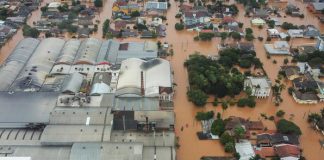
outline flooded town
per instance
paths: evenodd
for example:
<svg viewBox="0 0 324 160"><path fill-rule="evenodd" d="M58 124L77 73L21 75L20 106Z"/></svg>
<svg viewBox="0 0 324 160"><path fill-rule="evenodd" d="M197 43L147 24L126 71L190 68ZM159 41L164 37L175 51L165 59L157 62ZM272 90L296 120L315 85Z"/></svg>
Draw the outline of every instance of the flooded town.
<svg viewBox="0 0 324 160"><path fill-rule="evenodd" d="M315 0L118 0L0 0L0 160L42 160L46 159L75 160L250 160L322 160L324 156L324 2Z"/></svg>

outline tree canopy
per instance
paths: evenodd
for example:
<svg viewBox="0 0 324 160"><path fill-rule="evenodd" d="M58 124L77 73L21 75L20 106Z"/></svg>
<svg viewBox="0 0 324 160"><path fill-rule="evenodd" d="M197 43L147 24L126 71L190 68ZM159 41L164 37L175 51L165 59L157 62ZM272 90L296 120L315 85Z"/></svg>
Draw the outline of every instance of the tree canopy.
<svg viewBox="0 0 324 160"><path fill-rule="evenodd" d="M38 38L38 37L40 33L36 28L33 28L28 25L24 25L22 31L23 29L23 36L26 37Z"/></svg>
<svg viewBox="0 0 324 160"><path fill-rule="evenodd" d="M289 121L285 119L281 119L277 124L277 128L278 132L285 134L290 134L301 135L302 133L300 129L296 124L291 121Z"/></svg>

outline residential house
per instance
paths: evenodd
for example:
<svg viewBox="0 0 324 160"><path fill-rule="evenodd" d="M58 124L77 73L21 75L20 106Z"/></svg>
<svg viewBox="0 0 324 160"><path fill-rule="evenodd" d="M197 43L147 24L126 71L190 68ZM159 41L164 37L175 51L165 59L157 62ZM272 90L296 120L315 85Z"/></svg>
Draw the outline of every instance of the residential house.
<svg viewBox="0 0 324 160"><path fill-rule="evenodd" d="M293 93L292 94L295 101L300 104L317 104L318 102L318 98L316 94L312 93L303 93L299 91L293 91Z"/></svg>
<svg viewBox="0 0 324 160"><path fill-rule="evenodd" d="M184 12L183 17L183 21L187 29L195 28L197 27L199 28L206 25L209 21L210 23L210 17L211 15L205 10L196 10L192 11Z"/></svg>
<svg viewBox="0 0 324 160"><path fill-rule="evenodd" d="M274 148L276 153L280 158L282 160L299 160L301 153L301 151L299 147L294 145L286 144L279 144L281 145L276 145Z"/></svg>
<svg viewBox="0 0 324 160"><path fill-rule="evenodd" d="M301 29L289 29L288 32L287 32L290 37L295 38L303 38L304 36L304 31Z"/></svg>
<svg viewBox="0 0 324 160"><path fill-rule="evenodd" d="M277 18L271 18L269 19L275 22L275 26L281 26L282 25L282 21L281 21Z"/></svg>
<svg viewBox="0 0 324 160"><path fill-rule="evenodd" d="M262 122L260 121L252 121L248 119L247 120L240 117L230 116L227 120L227 122L225 128L227 130L232 130L238 126L242 126L246 131L255 130L263 130L264 128L264 126Z"/></svg>
<svg viewBox="0 0 324 160"><path fill-rule="evenodd" d="M280 34L278 30L276 29L267 29L268 36L271 37L276 38L280 36Z"/></svg>
<svg viewBox="0 0 324 160"><path fill-rule="evenodd" d="M130 15L133 12L138 11L139 13L140 9L140 8L138 4L137 3L133 3L121 4L114 3L113 7L112 9L113 13L122 13L126 15Z"/></svg>
<svg viewBox="0 0 324 160"><path fill-rule="evenodd" d="M317 37L321 35L320 31L314 26L312 25L308 25L305 30L304 33L304 37L307 38L313 38Z"/></svg>
<svg viewBox="0 0 324 160"><path fill-rule="evenodd" d="M257 26L262 26L266 24L265 20L264 20L260 18L256 18L251 20L252 25Z"/></svg>
<svg viewBox="0 0 324 160"><path fill-rule="evenodd" d="M255 9L254 16L255 18L259 18L264 19L268 18L269 14L269 12L267 10L263 9Z"/></svg>
<svg viewBox="0 0 324 160"><path fill-rule="evenodd" d="M289 55L290 53L290 47L287 41L277 41L275 42L273 43L275 44L264 44L265 49L268 54L273 55Z"/></svg>
<svg viewBox="0 0 324 160"><path fill-rule="evenodd" d="M271 81L266 77L247 77L244 82L244 90L250 88L252 92L251 95L256 97L259 98L265 98L269 96L271 91Z"/></svg>
<svg viewBox="0 0 324 160"><path fill-rule="evenodd" d="M282 65L281 70L285 72L285 76L288 78L286 79L293 80L297 78L300 77L299 72L299 68L296 66L283 66Z"/></svg>
<svg viewBox="0 0 324 160"><path fill-rule="evenodd" d="M79 18L77 24L78 22L78 26L85 28L88 28L93 29L94 28L94 24L93 23L92 18L88 17L89 18Z"/></svg>
<svg viewBox="0 0 324 160"><path fill-rule="evenodd" d="M317 14L321 14L321 13L324 8L324 3L316 2L314 3L310 3L307 7L310 11Z"/></svg>
<svg viewBox="0 0 324 160"><path fill-rule="evenodd" d="M255 47L254 49L254 44L251 42L233 42L235 43L227 44L229 45L225 48L234 48L246 51L254 51Z"/></svg>
<svg viewBox="0 0 324 160"><path fill-rule="evenodd" d="M191 11L193 8L193 6L186 4L181 4L180 7L179 11L183 13L186 12Z"/></svg>
<svg viewBox="0 0 324 160"><path fill-rule="evenodd" d="M145 7L144 7L146 11L154 11L164 13L166 13L168 8L168 2L161 2L149 1L145 3Z"/></svg>
<svg viewBox="0 0 324 160"><path fill-rule="evenodd" d="M89 38L89 36L91 32L89 28L78 28L77 32L78 38Z"/></svg>
<svg viewBox="0 0 324 160"><path fill-rule="evenodd" d="M127 21L121 20L116 21L114 23L116 32L117 31L119 31L126 28L127 24Z"/></svg>
<svg viewBox="0 0 324 160"><path fill-rule="evenodd" d="M303 46L299 46L297 47L298 51L298 54L302 55L305 54L310 54L317 50L314 46L308 45L301 45Z"/></svg>
<svg viewBox="0 0 324 160"><path fill-rule="evenodd" d="M58 8L59 6L60 8L61 4L60 2L52 2L50 3L49 3L47 7L48 7L48 11L53 12L58 12L59 11Z"/></svg>
<svg viewBox="0 0 324 160"><path fill-rule="evenodd" d="M300 78L297 78L293 80L292 81L294 88L299 90L308 91L315 91L318 87L317 82L315 80L302 77L298 77Z"/></svg>
<svg viewBox="0 0 324 160"><path fill-rule="evenodd" d="M290 135L278 133L271 134L267 133L257 134L257 142L256 142L258 147L271 147L276 145L283 144L299 145L299 137L296 135Z"/></svg>
<svg viewBox="0 0 324 160"><path fill-rule="evenodd" d="M297 62L296 66L299 68L299 72L300 74L304 74L308 72L312 72L312 69L310 65L306 62Z"/></svg>
<svg viewBox="0 0 324 160"><path fill-rule="evenodd" d="M318 36L317 39L317 41L315 45L315 48L319 50L320 51L324 51L324 36Z"/></svg>

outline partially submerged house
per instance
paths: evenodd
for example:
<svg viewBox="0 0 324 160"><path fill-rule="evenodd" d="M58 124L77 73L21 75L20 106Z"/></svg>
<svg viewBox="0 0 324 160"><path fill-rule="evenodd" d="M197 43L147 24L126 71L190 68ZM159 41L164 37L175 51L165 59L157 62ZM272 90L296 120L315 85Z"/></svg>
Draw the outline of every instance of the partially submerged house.
<svg viewBox="0 0 324 160"><path fill-rule="evenodd" d="M271 91L271 81L266 77L247 77L244 81L244 90L249 89L247 88L251 89L252 92L251 95L256 97L259 98L265 98L269 96Z"/></svg>
<svg viewBox="0 0 324 160"><path fill-rule="evenodd" d="M287 32L290 37L295 38L303 38L304 36L304 31L301 29L289 29L288 32Z"/></svg>
<svg viewBox="0 0 324 160"><path fill-rule="evenodd" d="M266 24L266 21L260 18L256 18L251 20L252 25L257 26L262 26Z"/></svg>
<svg viewBox="0 0 324 160"><path fill-rule="evenodd" d="M286 42L288 41L277 41L272 44L264 44L265 49L267 53L267 54L274 55L289 55L290 53L290 47L288 43Z"/></svg>

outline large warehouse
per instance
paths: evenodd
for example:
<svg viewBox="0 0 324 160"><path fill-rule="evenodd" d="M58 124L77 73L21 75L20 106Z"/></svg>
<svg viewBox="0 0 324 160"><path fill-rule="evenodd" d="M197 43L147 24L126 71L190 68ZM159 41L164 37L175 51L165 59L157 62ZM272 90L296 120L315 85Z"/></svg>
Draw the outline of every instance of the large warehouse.
<svg viewBox="0 0 324 160"><path fill-rule="evenodd" d="M70 74L76 72L93 75L94 72L101 71L107 71L111 65L120 65L122 61L131 58L138 58L147 60L157 58L157 47L156 43L147 41L143 42L132 42L122 43L114 40L102 41L94 38L90 38L83 40L72 39L66 41L62 39L54 38L48 38L41 41L31 38L26 38L19 43L14 50L5 63L0 69L0 91L20 91L18 90L28 91L39 90L44 84L46 77L51 74Z"/></svg>

